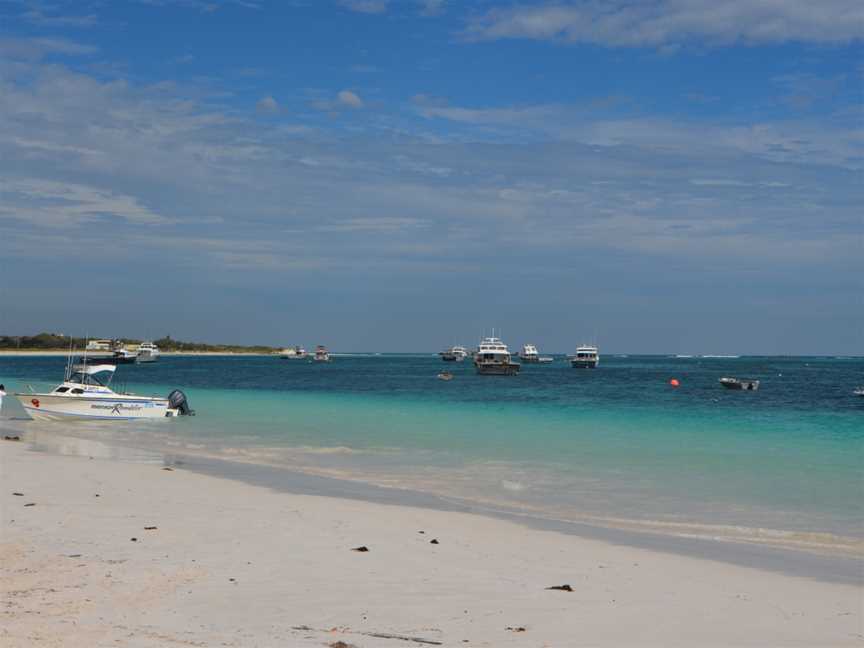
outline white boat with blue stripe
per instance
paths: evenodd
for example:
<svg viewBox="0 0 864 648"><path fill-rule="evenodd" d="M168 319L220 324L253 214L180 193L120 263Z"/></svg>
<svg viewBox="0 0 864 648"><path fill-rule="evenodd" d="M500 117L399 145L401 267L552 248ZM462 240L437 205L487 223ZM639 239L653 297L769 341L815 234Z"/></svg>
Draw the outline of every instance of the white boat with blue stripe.
<svg viewBox="0 0 864 648"><path fill-rule="evenodd" d="M182 391L175 390L166 398L114 392L109 386L117 366L110 364L74 365L69 362L64 381L50 392L15 393L16 397L31 417L36 420L68 420L72 419L103 420L129 420L147 418L162 418L193 414Z"/></svg>

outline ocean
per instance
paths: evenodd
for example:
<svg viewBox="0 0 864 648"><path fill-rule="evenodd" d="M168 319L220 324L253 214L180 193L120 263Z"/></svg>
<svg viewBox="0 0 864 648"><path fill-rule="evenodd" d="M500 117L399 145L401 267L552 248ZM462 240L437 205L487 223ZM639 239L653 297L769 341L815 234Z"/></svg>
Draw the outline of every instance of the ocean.
<svg viewBox="0 0 864 648"><path fill-rule="evenodd" d="M114 385L136 393L166 395L172 388L184 389L197 416L144 422L46 423L23 420L24 410L7 398L0 422L4 434L26 432L37 440L59 435L175 457L199 456L272 466L438 495L479 508L656 533L782 546L818 552L860 554L864 543L864 399L851 393L864 379L864 358L793 357L685 358L662 356L603 356L597 370L572 369L561 355L548 365L524 365L517 377L476 376L470 362L444 364L434 354L342 354L328 364L256 356L206 357L163 356L158 363L118 367ZM9 391L50 389L61 380L66 358L0 356L0 379ZM724 376L756 378L762 382L757 392L727 391L717 381ZM456 375L452 382L439 381L435 375L445 367Z"/></svg>

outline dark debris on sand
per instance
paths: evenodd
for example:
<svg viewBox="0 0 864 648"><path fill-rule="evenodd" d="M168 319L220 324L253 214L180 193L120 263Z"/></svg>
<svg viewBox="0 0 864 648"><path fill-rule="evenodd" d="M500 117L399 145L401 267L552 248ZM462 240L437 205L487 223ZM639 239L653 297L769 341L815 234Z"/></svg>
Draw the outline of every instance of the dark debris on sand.
<svg viewBox="0 0 864 648"><path fill-rule="evenodd" d="M367 552L369 551L368 547L364 546L360 546L353 548L350 550L357 552Z"/></svg>
<svg viewBox="0 0 864 648"><path fill-rule="evenodd" d="M564 585L551 586L544 589L549 590L555 590L560 591L573 592L573 588L568 584L562 584Z"/></svg>

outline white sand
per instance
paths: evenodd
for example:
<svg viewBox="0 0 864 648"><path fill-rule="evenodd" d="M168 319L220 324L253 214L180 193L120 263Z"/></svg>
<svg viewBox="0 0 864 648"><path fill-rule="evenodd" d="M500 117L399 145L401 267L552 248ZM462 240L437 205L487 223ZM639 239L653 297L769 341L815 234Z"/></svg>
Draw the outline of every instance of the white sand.
<svg viewBox="0 0 864 648"><path fill-rule="evenodd" d="M587 540L477 516L285 493L159 466L34 453L23 443L0 441L0 597L0 646L38 646L226 646L261 647L328 646L339 641L359 648L433 645L371 635L392 634L438 642L445 646L863 646L861 588ZM566 582L574 588L572 593L543 589ZM370 548L367 554L349 550L359 544Z"/></svg>

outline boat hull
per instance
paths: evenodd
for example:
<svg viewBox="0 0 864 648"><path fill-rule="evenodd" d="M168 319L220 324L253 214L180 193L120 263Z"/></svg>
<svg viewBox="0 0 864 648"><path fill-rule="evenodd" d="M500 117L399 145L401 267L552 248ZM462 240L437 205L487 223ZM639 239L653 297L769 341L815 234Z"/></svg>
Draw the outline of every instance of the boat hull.
<svg viewBox="0 0 864 648"><path fill-rule="evenodd" d="M596 368L599 363L599 360L580 360L573 359L571 362L571 368Z"/></svg>
<svg viewBox="0 0 864 648"><path fill-rule="evenodd" d="M757 380L721 378L719 382L724 388L732 390L749 391L754 391L758 390L760 382Z"/></svg>
<svg viewBox="0 0 864 648"><path fill-rule="evenodd" d="M168 399L146 398L136 398L119 396L113 397L92 397L64 396L48 394L14 394L33 420L133 420L147 418L161 418L177 416L179 411L168 407Z"/></svg>
<svg viewBox="0 0 864 648"><path fill-rule="evenodd" d="M517 375L520 369L521 365L517 363L475 363L476 372L480 375L506 375L508 376Z"/></svg>

